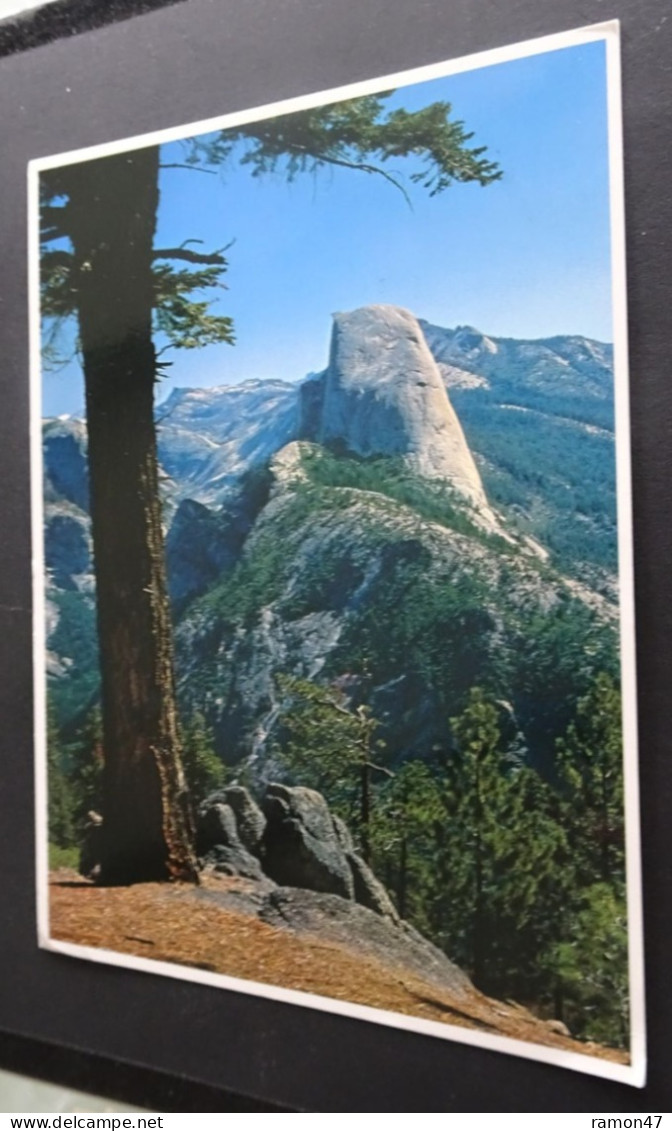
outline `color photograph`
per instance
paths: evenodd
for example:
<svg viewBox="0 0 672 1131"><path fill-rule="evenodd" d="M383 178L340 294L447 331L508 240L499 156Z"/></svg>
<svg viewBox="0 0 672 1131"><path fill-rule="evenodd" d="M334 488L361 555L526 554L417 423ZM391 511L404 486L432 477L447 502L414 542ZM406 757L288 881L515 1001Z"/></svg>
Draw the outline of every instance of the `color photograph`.
<svg viewBox="0 0 672 1131"><path fill-rule="evenodd" d="M37 885L40 945L62 953L264 996L643 1084L644 1054L625 279L617 23L610 23L30 163Z"/></svg>

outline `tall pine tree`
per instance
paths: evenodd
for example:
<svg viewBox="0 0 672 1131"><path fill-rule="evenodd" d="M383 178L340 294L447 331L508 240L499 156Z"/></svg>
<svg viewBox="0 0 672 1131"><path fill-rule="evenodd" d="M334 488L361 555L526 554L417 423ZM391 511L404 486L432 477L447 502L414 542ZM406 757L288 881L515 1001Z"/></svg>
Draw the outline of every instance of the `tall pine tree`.
<svg viewBox="0 0 672 1131"><path fill-rule="evenodd" d="M231 339L231 324L189 304L190 286L199 287L198 277L178 276L164 264L178 261L217 272L225 266L221 252L195 252L188 239L177 248L156 248L155 237L159 199L160 153L154 146L122 154L73 164L43 174L41 184L42 277L45 314L76 315L86 394L91 512L96 581L105 755L102 882L124 883L165 878L197 879L193 832L182 762L175 696L172 635L166 585L154 411L154 388L161 371L153 338L157 321L174 343L188 349L207 341ZM217 165L235 156L257 177L282 169L288 179L335 166L378 178L406 191L387 163L412 159L409 182L435 196L457 181L487 184L502 175L480 147L471 147L463 123L451 119L449 104L438 102L417 111L388 110L383 96L371 96L284 116L194 140L188 148L185 166Z"/></svg>

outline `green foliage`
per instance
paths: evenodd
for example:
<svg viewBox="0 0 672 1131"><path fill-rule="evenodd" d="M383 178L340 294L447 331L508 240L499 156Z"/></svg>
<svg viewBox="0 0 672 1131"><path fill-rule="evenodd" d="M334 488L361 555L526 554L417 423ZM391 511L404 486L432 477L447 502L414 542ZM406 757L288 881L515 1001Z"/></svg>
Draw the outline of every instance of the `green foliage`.
<svg viewBox="0 0 672 1131"><path fill-rule="evenodd" d="M243 556L230 573L225 575L204 597L197 602L197 607L209 617L215 617L225 626L243 625L250 627L255 623L261 609L280 595L288 566L286 548L271 529L270 530L256 534L253 547L246 548Z"/></svg>
<svg viewBox="0 0 672 1131"><path fill-rule="evenodd" d="M606 624L579 600L568 598L546 611L535 610L527 616L512 650L510 687L516 713L529 745L534 764L550 777L556 776L557 738L565 732L573 717L578 701L589 692L599 672L615 673L618 669L617 641L612 627Z"/></svg>
<svg viewBox="0 0 672 1131"><path fill-rule="evenodd" d="M47 719L47 763L48 785L48 824L49 842L59 849L69 849L75 842L75 830L73 816L73 799L72 790L64 769L64 754L54 716L53 711L49 708Z"/></svg>
<svg viewBox="0 0 672 1131"><path fill-rule="evenodd" d="M570 725L564 738L558 739L557 746L560 781L566 792L567 820L577 869L582 881L622 882L624 878L625 836L624 827L623 760L620 692L609 675L602 671L586 695L578 702L575 719Z"/></svg>
<svg viewBox="0 0 672 1131"><path fill-rule="evenodd" d="M484 533L473 521L464 500L444 482L427 480L412 473L401 457L380 456L359 457L351 453L338 455L323 448L315 447L309 452L303 454L302 465L312 483L322 487L345 487L380 494L412 509L419 517L476 539L505 552L510 550L504 539Z"/></svg>
<svg viewBox="0 0 672 1131"><path fill-rule="evenodd" d="M191 796L192 805L196 806L211 793L224 783L225 769L222 763L215 753L212 733L206 723L204 716L199 712L195 712L183 732L182 758L183 766Z"/></svg>
<svg viewBox="0 0 672 1131"><path fill-rule="evenodd" d="M77 830L80 834L88 820L88 815L91 811L101 814L103 807L103 776L104 756L102 718L100 708L96 707L90 711L77 731L74 739L69 745L69 778L73 795L73 814Z"/></svg>
<svg viewBox="0 0 672 1131"><path fill-rule="evenodd" d="M564 746L562 766L566 779L556 791L533 770L511 761L501 743L495 708L476 688L464 713L451 723L459 754L447 764L444 792L446 815L440 834L439 870L442 874L436 924L448 952L472 970L475 980L486 992L536 1001L540 1009L552 1012L569 1022L572 1033L618 1045L627 1044L627 941L622 900L623 876L611 874L608 883L599 883L603 871L602 846L590 837L591 786L586 777L584 751L577 744ZM612 735L619 721L618 701L608 677L598 676L589 695L578 704L572 737L592 714L592 735ZM612 761L614 796L621 780L614 744ZM586 845L582 855L576 836L583 822ZM567 782L574 782L575 791L567 797Z"/></svg>
<svg viewBox="0 0 672 1131"><path fill-rule="evenodd" d="M74 846L62 847L54 843L50 843L48 849L48 866L50 870L66 869L78 871L79 867L79 848Z"/></svg>
<svg viewBox="0 0 672 1131"><path fill-rule="evenodd" d="M373 753L384 749L384 743L375 737L380 725L365 704L355 705L344 689L338 686L324 687L309 681L287 676L277 676L277 684L286 701L281 720L285 739L275 753L296 783L318 789L328 797L335 811L354 827L360 838L365 855L369 853L372 800L371 773L377 771L386 775L388 771L372 762Z"/></svg>
<svg viewBox="0 0 672 1131"><path fill-rule="evenodd" d="M498 983L511 974L511 967L519 971L525 962L523 937L538 904L539 886L563 845L553 821L545 820L544 787L535 774L514 763L504 750L497 708L478 687L473 689L462 715L451 718L451 728L457 749L447 764L444 787L445 829L442 833L445 889L440 893L436 907L437 923L456 957L471 971L478 985L494 991Z"/></svg>
<svg viewBox="0 0 672 1131"><path fill-rule="evenodd" d="M553 819L553 798L549 788L532 769L507 767L502 750L481 750L479 770L474 769L476 750L447 776L444 796L446 825L439 834L441 883L437 888L433 912L435 927L449 953L471 971L478 986L491 994L544 1001L548 988L539 972L539 953L556 937L562 906L571 885L571 875L564 869L568 857L564 829Z"/></svg>
<svg viewBox="0 0 672 1131"><path fill-rule="evenodd" d="M549 951L548 964L562 985L563 1009L570 1030L581 1038L627 1048L629 1038L629 1003L626 905L622 890L606 883L597 883L581 891L566 927L566 935Z"/></svg>
<svg viewBox="0 0 672 1131"><path fill-rule="evenodd" d="M498 659L491 655L490 639L493 623L487 607L486 587L478 577L451 566L432 576L429 554L419 541L392 542L383 554L383 575L356 617L345 624L338 646L330 659L330 669L360 669L369 663L374 684L383 684L404 675L420 693L431 694L443 704L460 705L468 690L478 678L487 678L496 688Z"/></svg>
<svg viewBox="0 0 672 1131"><path fill-rule="evenodd" d="M437 775L433 768L418 760L404 762L380 787L372 824L373 861L376 869L394 898L401 918L411 920L424 934L432 934L432 924L428 906L435 888L436 832L446 815Z"/></svg>
<svg viewBox="0 0 672 1131"><path fill-rule="evenodd" d="M196 602L195 608L220 621L225 626L254 625L262 608L281 597L292 566L292 560L288 548L295 533L304 529L309 520L318 520L320 515L329 515L339 508L347 509L353 502L353 498L343 495L336 501L325 492L309 485L297 484L296 490L286 499L281 515L276 517L274 522L257 527L247 542L241 558L232 570ZM282 611L287 617L302 615L299 602L294 597L286 599ZM262 475L260 482L251 482L250 491L263 492L265 479Z"/></svg>
<svg viewBox="0 0 672 1131"><path fill-rule="evenodd" d="M56 724L60 729L78 725L92 702L96 701L99 694L100 680L98 661L98 645L94 607L90 599L75 591L56 591L51 595L59 613L56 626L50 637L50 646L57 655L67 657L71 663L66 678L56 678L50 681L49 691Z"/></svg>
<svg viewBox="0 0 672 1131"><path fill-rule="evenodd" d="M154 330L165 337L168 345L164 348L192 349L219 343L234 344L233 320L229 316L210 313L212 291L225 289L223 279L229 264L221 253L202 254L191 251L184 245L173 249L156 249L153 270L155 297ZM62 211L63 215L57 228L49 228L41 254L41 307L45 364L56 368L65 360L60 356L59 341L67 320L76 314L79 291L74 272L74 261L67 236L67 213L65 207L49 209L51 216ZM186 258L195 266L179 269L165 260ZM58 239L62 246L55 248L48 246L53 239ZM161 368L158 364L157 376Z"/></svg>
<svg viewBox="0 0 672 1131"><path fill-rule="evenodd" d="M93 710L76 733L74 739L66 743L57 725L55 711L50 701L48 716L47 751L50 857L50 867L77 867L83 831L91 810L100 813L102 808L102 773L103 763L101 718L99 709Z"/></svg>
<svg viewBox="0 0 672 1131"><path fill-rule="evenodd" d="M50 867L62 867L77 868L82 835L90 810L100 813L102 806L102 729L99 709L92 711L71 741L64 742L56 720L56 713L51 699L48 711L47 744L48 815Z"/></svg>
<svg viewBox="0 0 672 1131"><path fill-rule="evenodd" d="M255 178L282 170L289 181L301 174L336 166L382 177L407 195L396 171L393 175L386 167L388 161L409 160L409 181L434 196L456 182L474 181L486 185L501 178L501 169L484 156L485 147L468 147L471 136L460 121L450 120L451 105L440 101L412 113L401 109L386 112L385 95L365 97L283 116L186 141L184 167L216 168L232 159L235 152ZM155 249L153 270L155 283L155 330L165 336L170 347L192 349L215 343L234 343L233 321L229 316L210 313L210 290L224 288L222 280L229 264L221 251L204 253L187 246L199 241L188 240L177 248ZM59 332L68 318L77 312L79 282L74 275L70 241L69 176L68 166L43 173L40 179L41 225L41 281L45 363L62 363L58 348ZM187 269L175 268L174 261L190 263Z"/></svg>
<svg viewBox="0 0 672 1131"><path fill-rule="evenodd" d="M233 318L223 315L214 315L209 312L211 299L196 301L193 297L194 293L208 292L214 289L223 289L222 277L227 266L206 266L197 270L177 269L165 263L160 263L154 266L155 297L155 328L157 332L164 334L172 348L194 349L213 344L235 344Z"/></svg>
<svg viewBox="0 0 672 1131"><path fill-rule="evenodd" d="M450 720L454 748L442 758L410 759L376 780L366 832L371 864L397 902L399 912L472 974L479 988L498 997L513 997L567 1022L574 1036L620 1046L627 1045L627 944L622 877L601 883L599 844L587 847L583 865L577 857L576 826L583 819L581 790L587 780L586 805L591 797L591 777L585 778L585 749L575 739L593 709L593 731L611 736L619 717L611 683L599 676L589 696L578 705L569 733L575 741L563 747L563 780L557 788L544 781L505 741L503 723L509 709L473 687L461 713ZM365 680L349 677L350 700L343 688L284 677L278 681L285 696L285 742L276 754L296 782L320 790L337 813L362 832L357 785L363 750L370 746L378 724L365 708L352 709L352 699L365 691ZM575 792L568 797L568 782L574 782Z"/></svg>
<svg viewBox="0 0 672 1131"><path fill-rule="evenodd" d="M572 575L583 576L585 569L617 571L615 458L613 440L613 406L610 398L595 403L581 400L581 426L571 426L571 416L580 412L570 397L562 397L562 381L557 383L558 392L552 400L520 385L513 370L504 382L500 374L493 390L451 390L451 398L460 416L470 448L483 458L480 467L488 498L505 512L510 525L532 536L551 551L553 564ZM502 403L510 398L513 404L527 409L539 404L539 411L502 411ZM592 431L586 427L586 420L592 421Z"/></svg>
<svg viewBox="0 0 672 1131"><path fill-rule="evenodd" d="M437 102L414 112L401 109L388 111L385 102L388 95L371 95L281 116L194 140L187 155L187 163L217 165L230 160L238 144L242 143L241 163L250 167L253 176L258 177L281 170L290 182L302 173L314 173L332 165L384 177L396 185L400 182L384 167L391 160L411 159L410 182L424 188L433 196L445 190L453 183L475 181L484 186L502 177L499 166L484 157L485 147L468 148L467 142L474 136L465 131L464 123L450 119L452 107L446 102Z"/></svg>
<svg viewBox="0 0 672 1131"><path fill-rule="evenodd" d="M207 594L201 606L217 615L225 624L241 624L251 627L256 621L261 608L275 599L280 593L286 572L287 564L286 552L280 540L271 531L256 538L253 552L245 554L243 558L234 568L233 572Z"/></svg>

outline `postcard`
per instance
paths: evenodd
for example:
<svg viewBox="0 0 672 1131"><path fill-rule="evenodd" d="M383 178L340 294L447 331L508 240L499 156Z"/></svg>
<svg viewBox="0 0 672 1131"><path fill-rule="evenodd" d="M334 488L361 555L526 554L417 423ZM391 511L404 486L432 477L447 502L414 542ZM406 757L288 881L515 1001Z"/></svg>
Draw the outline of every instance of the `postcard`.
<svg viewBox="0 0 672 1131"><path fill-rule="evenodd" d="M624 244L618 23L608 23L30 163L29 169L34 503L37 877L40 945L68 955L250 993L551 1063L641 1086L645 1073Z"/></svg>

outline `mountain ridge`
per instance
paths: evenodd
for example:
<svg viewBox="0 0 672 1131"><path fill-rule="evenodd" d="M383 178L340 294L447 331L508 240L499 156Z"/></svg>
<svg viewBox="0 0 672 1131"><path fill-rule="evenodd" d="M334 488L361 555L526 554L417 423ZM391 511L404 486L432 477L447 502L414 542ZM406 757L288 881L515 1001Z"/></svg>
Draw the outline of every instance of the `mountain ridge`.
<svg viewBox="0 0 672 1131"><path fill-rule="evenodd" d="M601 565L593 525L611 537L603 490L594 498L595 516L584 519L571 505L574 491L585 490L584 455L594 451L602 472L587 481L608 482L613 451L610 438L594 434L592 405L608 396L602 349L562 344L562 350L593 369L584 419L575 426L545 417L548 445L538 450L539 410L523 403L515 413L493 395L494 384L515 385L512 375L497 371L500 343L470 330L434 331L434 355L420 340L417 320L396 308L380 307L347 317L356 364L350 385L339 350L332 351L332 401L340 399L339 428L323 429L325 372L296 387L282 381L253 381L211 390L175 390L158 410L167 536L167 565L177 629L178 680L183 709L204 713L227 760L263 765L280 711L274 681L282 665L308 678L331 678L364 662L368 640L398 659L381 663L371 691L373 707L395 738L391 756L438 740L442 726L439 698L418 676L401 675L410 656L419 673L427 666L412 637L417 633L434 656L457 703L468 683L495 672L492 656L514 652L538 618L596 618L598 635L616 616L613 584ZM94 601L86 502L85 428L81 422L45 422L47 555L51 671L70 703L83 705L93 686L88 668L95 653ZM438 477L422 475L426 422L452 427L438 356L449 356L464 366L490 359L489 375L470 387L452 388L458 460L467 460L467 491L453 475L452 449ZM551 522L567 525L570 549L587 528L588 562L544 560L539 533ZM531 358L522 342L527 378L518 382L518 401L524 401L530 389L558 409L546 351ZM393 422L410 413L410 432L365 440L391 406ZM420 619L415 629L394 624L406 603ZM399 389L389 389L390 357L394 358ZM568 455L568 430L577 449L576 471ZM377 637L376 619L392 627ZM542 735L543 761L552 755ZM477 644L456 640L467 631Z"/></svg>
<svg viewBox="0 0 672 1131"><path fill-rule="evenodd" d="M612 346L574 334L531 340L490 337L466 325L447 330L419 318L418 323L450 394L468 444L476 458L481 479L488 453L472 423L487 402L489 413L515 408L542 413L560 427L599 427L608 435L613 435ZM223 385L202 389L177 386L157 408L160 463L167 479L163 493L171 515L181 498L190 498L209 506L221 504L247 470L267 459L292 439L316 438L316 424L306 419L316 410L307 403L325 376L326 370L292 382L275 379L250 379L235 385ZM579 361L578 378L596 354L600 380L587 381L580 412L575 388L568 405L561 402L549 371L548 346L556 344L555 369L568 370L565 354L572 353L572 344L578 343ZM85 423L77 416L59 416L45 419L45 464L48 484L69 501L81 505L87 490L80 464L79 498L52 481L56 462L47 450L57 436L72 432L75 445L85 445ZM537 380L530 396L525 396L525 382L521 382L519 355L514 382L509 377L510 356L500 372L502 351L514 348L518 355L541 349L541 362L546 368L541 400ZM535 373L534 359L527 358L527 372ZM493 369L493 357L499 358Z"/></svg>

